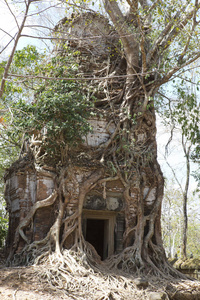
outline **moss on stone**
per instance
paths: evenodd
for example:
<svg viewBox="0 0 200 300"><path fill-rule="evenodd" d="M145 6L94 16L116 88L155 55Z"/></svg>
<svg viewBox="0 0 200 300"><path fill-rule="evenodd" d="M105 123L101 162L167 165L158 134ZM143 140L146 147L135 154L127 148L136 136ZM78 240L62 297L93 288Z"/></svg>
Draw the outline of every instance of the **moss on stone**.
<svg viewBox="0 0 200 300"><path fill-rule="evenodd" d="M192 258L194 259L179 259L172 265L177 269L181 269L196 270L196 269L200 270L200 259Z"/></svg>

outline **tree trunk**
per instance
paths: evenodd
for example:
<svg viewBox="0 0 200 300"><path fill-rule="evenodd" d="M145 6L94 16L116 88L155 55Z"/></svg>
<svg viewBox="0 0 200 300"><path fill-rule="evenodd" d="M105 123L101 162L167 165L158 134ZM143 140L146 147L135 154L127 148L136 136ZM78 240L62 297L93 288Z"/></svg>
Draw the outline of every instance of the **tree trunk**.
<svg viewBox="0 0 200 300"><path fill-rule="evenodd" d="M156 123L153 99L156 89L156 85L151 85L152 78L145 79L142 72L146 72L146 60L143 47L143 34L140 42L138 41L139 35L135 34L129 35L130 29L116 2L104 0L105 8L110 16L122 40L127 64L126 72L127 78L125 84L125 91L122 103L120 109L120 126L122 130L121 138L119 145L123 158L124 169L117 155L114 156L114 162L125 188L124 195L126 203L126 230L124 236L125 247L131 247L135 257L135 264L142 266L145 261L151 264L155 257L159 258L158 252L161 251L162 255L159 257L165 258L162 242L160 224L160 214L164 183L163 176L157 161L156 130ZM136 8L136 3L131 6L132 12L132 24L136 24L140 27L137 17ZM143 64L139 67L139 46L143 55ZM126 144L124 148L120 144Z"/></svg>
<svg viewBox="0 0 200 300"><path fill-rule="evenodd" d="M183 258L187 258L187 239L188 221L187 209L188 195L189 186L190 172L190 153L191 145L186 148L186 144L184 141L184 137L182 134L182 145L184 152L186 160L186 178L185 187L183 193L183 221L182 240L182 256Z"/></svg>

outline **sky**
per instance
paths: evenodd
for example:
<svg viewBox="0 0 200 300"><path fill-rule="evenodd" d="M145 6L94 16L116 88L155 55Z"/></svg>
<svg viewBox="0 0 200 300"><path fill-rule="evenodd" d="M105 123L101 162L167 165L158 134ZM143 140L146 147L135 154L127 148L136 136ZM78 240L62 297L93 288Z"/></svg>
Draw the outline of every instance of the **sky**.
<svg viewBox="0 0 200 300"><path fill-rule="evenodd" d="M24 15L24 11L25 7L24 5L24 1L18 2L22 3L17 5L10 4L10 7L7 6L4 0L0 0L0 50L2 53L0 53L0 60L1 60L8 56L9 51L10 51L13 44L12 42L3 53L2 49L7 45L18 30L17 23L20 25ZM66 15L66 9L62 6L55 6L55 2L53 1L42 1L42 3L37 2L32 4L29 11L29 15L26 22L26 25L32 24L46 26L52 28L54 27L56 23ZM33 38L21 37L18 44L17 49L20 49L24 47L28 44L33 44L40 48L48 47L51 41L45 40L40 40ZM31 29L30 27L26 27L23 31L23 35L38 36L43 36L48 37L49 31L43 28L35 27L35 29ZM42 12L39 15L38 12Z"/></svg>
<svg viewBox="0 0 200 300"><path fill-rule="evenodd" d="M182 186L184 187L186 178L186 163L184 154L183 149L181 143L181 136L180 131L176 130L174 133L173 139L171 143L169 145L168 150L167 161L176 172L178 178ZM162 120L157 114L157 132L158 154L158 160L160 164L165 177L169 180L174 178L172 172L168 166L165 159L165 148L170 138L170 128L165 126L162 122ZM195 190L197 186L197 184L192 175L190 178L190 190L191 192ZM195 171L197 169L197 165L191 162L190 167L191 165L191 173ZM177 184L174 185L178 188Z"/></svg>

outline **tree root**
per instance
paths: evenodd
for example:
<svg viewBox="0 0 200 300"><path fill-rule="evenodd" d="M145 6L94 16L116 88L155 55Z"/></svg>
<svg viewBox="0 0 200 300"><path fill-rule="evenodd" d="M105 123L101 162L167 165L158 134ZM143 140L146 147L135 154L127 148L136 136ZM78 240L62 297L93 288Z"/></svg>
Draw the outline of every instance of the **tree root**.
<svg viewBox="0 0 200 300"><path fill-rule="evenodd" d="M179 280L186 279L186 277L174 269L167 263L164 251L155 240L155 245L152 240L153 232L154 227L149 225L148 231L144 239L144 229L148 217L149 224L151 219L147 216L143 216L143 202L140 198L141 205L137 207L139 217L135 226L126 231L127 240L130 240L130 235L134 237L134 242L132 246L127 246L121 253L112 256L102 262L94 247L85 240L82 233L82 220L81 218L84 200L88 192L94 188L98 183L102 183L122 177L120 172L113 178L108 177L104 179L104 173L103 168L97 171L91 172L86 180L79 185L75 180L75 190L78 190L78 209L71 215L67 215L65 209L68 202L71 197L75 197L72 190L64 189L66 183L64 182L65 169L63 169L59 178L59 185L56 191L49 197L41 201L36 202L29 213L20 223L16 231L13 251L16 251L20 236L26 244L21 252L14 255L12 259L12 264L17 265L41 265L41 270L40 275L48 282L52 289L61 290L72 299L92 299L101 300L106 299L113 300L123 299L148 300L148 293L152 287L142 289L138 289L134 281L135 277L141 276L149 281L149 277L156 278L165 283L175 278ZM30 223L37 209L43 207L50 206L56 202L58 209L56 220L43 240L30 243L25 234L24 230ZM127 203L131 202L129 184L124 181L125 190L124 195ZM65 249L65 243L67 239L73 233L74 240L71 249ZM160 206L160 200L155 202L154 209L156 213L152 213L152 223L153 225Z"/></svg>
<svg viewBox="0 0 200 300"><path fill-rule="evenodd" d="M88 299L103 300L107 299L118 300L132 299L137 300L147 300L149 292L153 290L160 290L163 292L169 285L169 281L174 280L177 276L177 286L179 286L178 281L183 280L183 276L169 265L161 257L158 263L163 268L159 268L153 263L153 259L149 257L147 261L141 266L137 257L137 247L127 247L120 254L112 256L105 261L101 261L93 246L84 240L82 234L79 236L71 249L60 249L59 234L61 224L66 223L72 231L75 224L78 232L78 219L79 215L77 212L72 216L67 217L63 220L64 203L60 202L59 213L55 222L47 235L44 239L25 246L20 254L16 254L13 258L13 264L40 265L40 276L47 281L50 287L55 290L62 290L69 299ZM134 281L135 277L143 277L148 281L153 278L161 283L155 288L155 282L149 284L149 287L142 289L138 289ZM174 292L174 291L174 287L169 290Z"/></svg>
<svg viewBox="0 0 200 300"><path fill-rule="evenodd" d="M153 291L165 292L171 297L168 299L176 299L176 295L185 294L189 291L195 295L199 292L200 294L200 284L197 282L182 280L173 278L173 284L171 284L172 281L171 276L167 277L167 272L165 278L163 278L160 273L153 272L150 265L148 268L138 269L134 272L127 267L133 267L133 256L131 262L131 247L123 253L117 256L113 257L106 261L101 262L101 261L92 266L97 260L93 258L94 253L92 248L88 247L88 244L81 240L73 249L53 252L48 251L41 253L39 257L34 261L35 265L40 265L40 271L38 275L49 284L50 287L54 290L61 290L69 299L73 299L116 300L124 300L128 299L141 300L148 300L148 294ZM123 256L124 261L123 262L126 267L126 272L113 267L111 270L111 260L119 263ZM149 283L148 287L142 288L138 288L134 280L139 277L145 279ZM183 297L178 299L188 299Z"/></svg>
<svg viewBox="0 0 200 300"><path fill-rule="evenodd" d="M64 289L65 293L75 299L94 299L98 300L102 299L129 299L130 294L131 292L132 299L147 299L146 292L137 290L133 280L127 278L113 273L108 269L104 263L100 264L99 271L96 265L95 271L90 265L87 260L85 252L80 247L76 252L71 250L64 250L61 256L56 253L47 256L45 261L43 261L42 272L41 276L47 280L52 288L57 289Z"/></svg>

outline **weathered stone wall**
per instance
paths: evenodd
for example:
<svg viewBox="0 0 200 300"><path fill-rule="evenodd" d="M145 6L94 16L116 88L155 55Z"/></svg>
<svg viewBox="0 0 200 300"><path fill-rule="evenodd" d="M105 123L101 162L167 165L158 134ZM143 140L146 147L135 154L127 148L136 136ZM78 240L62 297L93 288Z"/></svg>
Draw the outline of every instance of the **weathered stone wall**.
<svg viewBox="0 0 200 300"><path fill-rule="evenodd" d="M54 188L54 184L53 177L48 175L44 170L42 174L32 166L26 168L26 157L21 159L12 166L5 176L5 197L7 205L7 209L9 213L9 230L7 240L7 248L11 247L14 240L15 231L18 226L20 221L24 219L36 201L42 200L48 197L52 192ZM27 237L30 241L38 240L45 236L49 229L52 221L56 218L52 216L52 208L44 208L37 211L34 217L33 228L26 228L25 233ZM21 240L18 248L18 252L22 248L24 244L24 240Z"/></svg>
<svg viewBox="0 0 200 300"><path fill-rule="evenodd" d="M75 48L83 53L87 54L91 57L93 56L102 59L102 57L108 57L111 47L113 47L116 42L116 34L106 18L99 14L91 13L88 12L73 16L71 19L65 18L59 22L59 23L55 28L56 35L67 40L67 45L71 48ZM59 51L59 44L58 49Z"/></svg>
<svg viewBox="0 0 200 300"><path fill-rule="evenodd" d="M177 270L186 275L196 279L200 280L200 260L195 258L190 258L186 259L174 259L170 261L170 262Z"/></svg>
<svg viewBox="0 0 200 300"><path fill-rule="evenodd" d="M111 135L115 130L115 125L112 123L108 124L108 123L105 119L93 118L94 119L90 119L89 122L91 126L93 129L93 131L86 136L85 140L84 145L94 147L96 147L103 143L104 143L109 139Z"/></svg>
<svg viewBox="0 0 200 300"><path fill-rule="evenodd" d="M23 169L11 169L6 175L5 180L6 178L5 185L5 198L7 203L7 207L9 214L9 231L7 239L7 246L8 248L12 247L12 243L14 239L15 231L21 220L26 216L29 211L31 206L35 203L36 199L36 176L35 171L31 168ZM30 237L30 235L27 231L27 236ZM19 163L20 164L21 160Z"/></svg>
<svg viewBox="0 0 200 300"><path fill-rule="evenodd" d="M54 182L55 173L39 168L28 168L24 170L20 170L20 164L17 170L12 168L7 174L5 178L6 186L5 193L9 215L9 231L7 241L7 247L8 249L12 248L16 229L20 221L24 219L31 208L36 202L45 199L50 195L51 195L55 187L55 180ZM106 184L102 184L88 194L85 199L83 206L83 211L89 211L93 214L101 212L101 219L107 218L108 220L114 216L113 233L113 248L116 254L123 249L123 236L125 224L124 215L124 210L123 189L119 180L108 182ZM24 232L30 242L43 239L46 235L53 224L57 214L57 204L55 203L54 205L38 209L35 214L31 226L27 227ZM86 168L73 166L73 172L69 167L69 173L72 176L67 176L65 180L65 193L69 193L73 194L73 197L67 198L66 209L67 215L71 215L78 210L79 202L78 203L79 185L92 171L84 169ZM72 245L73 241L73 237L70 235L64 246L68 247ZM23 247L25 242L21 238L17 251L18 253ZM14 166L17 167L17 161Z"/></svg>
<svg viewBox="0 0 200 300"><path fill-rule="evenodd" d="M54 207L44 207L46 208L42 208L38 209L34 217L33 230L33 240L40 240L45 237L53 223L55 219ZM54 184L53 176L54 174L49 175L48 173L43 171L42 173L37 171L36 172L37 179L36 182L36 201L39 201L44 199L51 195L55 187L55 182Z"/></svg>

